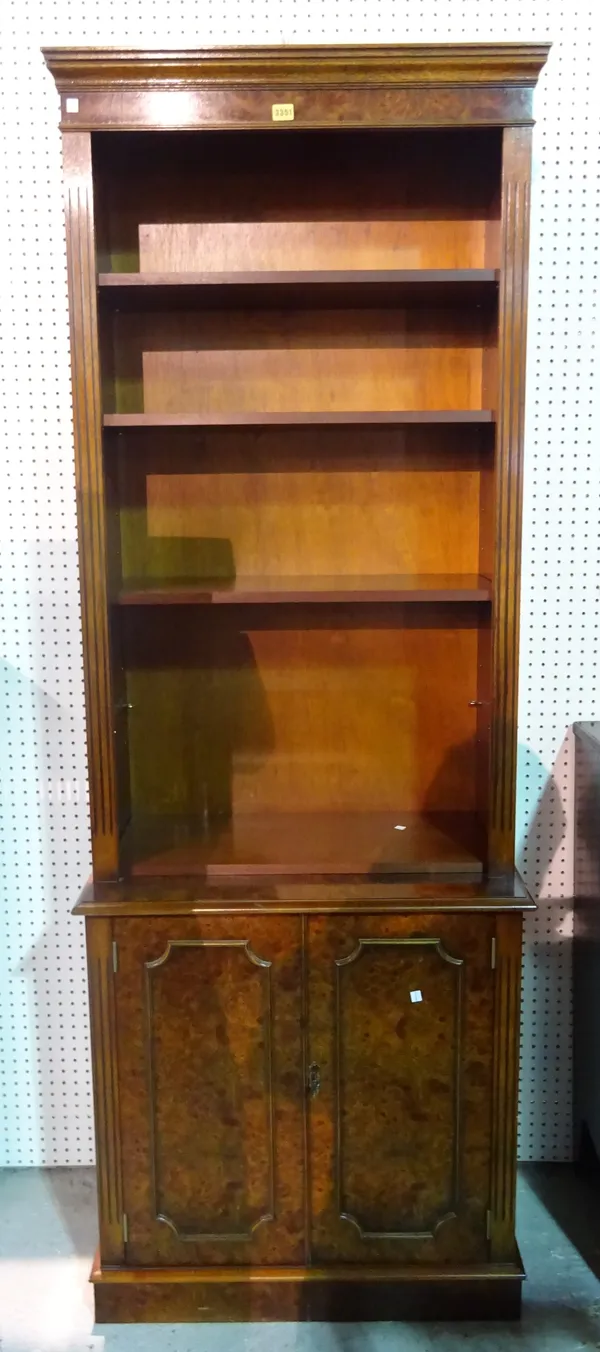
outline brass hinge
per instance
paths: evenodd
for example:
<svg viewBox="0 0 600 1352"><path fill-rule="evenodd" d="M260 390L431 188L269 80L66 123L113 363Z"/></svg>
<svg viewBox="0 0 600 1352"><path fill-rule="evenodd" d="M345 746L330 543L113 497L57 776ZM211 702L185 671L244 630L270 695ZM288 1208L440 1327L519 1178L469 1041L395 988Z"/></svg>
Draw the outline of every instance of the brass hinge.
<svg viewBox="0 0 600 1352"><path fill-rule="evenodd" d="M122 1218L122 1230L123 1242L125 1246L128 1242L128 1218L126 1213L123 1213Z"/></svg>
<svg viewBox="0 0 600 1352"><path fill-rule="evenodd" d="M112 945L112 958L113 972L116 974L118 971L118 946L117 941L113 940Z"/></svg>
<svg viewBox="0 0 600 1352"><path fill-rule="evenodd" d="M491 969L495 971L496 965L496 938L492 936L491 945Z"/></svg>
<svg viewBox="0 0 600 1352"><path fill-rule="evenodd" d="M491 1210L487 1210L486 1215L486 1238L488 1241L491 1239L492 1221L492 1215Z"/></svg>

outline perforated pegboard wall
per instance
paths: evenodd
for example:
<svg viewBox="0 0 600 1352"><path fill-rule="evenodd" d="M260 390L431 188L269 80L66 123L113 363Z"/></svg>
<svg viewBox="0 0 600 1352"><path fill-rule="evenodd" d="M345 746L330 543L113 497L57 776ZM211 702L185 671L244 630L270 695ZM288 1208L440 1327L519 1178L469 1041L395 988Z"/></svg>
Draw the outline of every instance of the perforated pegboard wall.
<svg viewBox="0 0 600 1352"><path fill-rule="evenodd" d="M57 96L38 49L43 44L94 44L169 47L249 42L553 40L554 48L537 94L531 270L522 631L519 813L522 867L541 907L527 925L521 1108L521 1158L566 1159L570 1151L570 926L571 858L567 847L572 759L566 729L575 718L600 716L594 703L597 652L596 581L599 572L600 458L592 450L600 428L596 346L599 99L591 71L595 0L414 0L403 8L378 0L330 0L326 6L291 0L203 0L3 0L0 16L0 171L4 191L0 223L0 412L3 489L0 502L0 710L2 786L0 1020L0 1164L61 1164L90 1162L93 1152L82 926L68 912L89 867L81 661L70 406L65 255L62 216Z"/></svg>

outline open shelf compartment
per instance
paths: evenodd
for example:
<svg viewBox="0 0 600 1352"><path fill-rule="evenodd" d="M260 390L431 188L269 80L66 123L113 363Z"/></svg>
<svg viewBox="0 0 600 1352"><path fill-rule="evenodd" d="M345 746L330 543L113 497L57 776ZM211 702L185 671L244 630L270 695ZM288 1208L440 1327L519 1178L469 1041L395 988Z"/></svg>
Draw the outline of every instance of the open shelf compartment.
<svg viewBox="0 0 600 1352"><path fill-rule="evenodd" d="M94 135L94 156L100 213L96 223L99 274L232 274L330 272L494 271L499 265L498 233L501 132L498 128L294 130L292 136L270 131L203 131L202 137L183 133Z"/></svg>
<svg viewBox="0 0 600 1352"><path fill-rule="evenodd" d="M485 862L485 788L489 738L479 705L482 671L489 665L490 633L488 608L472 603L342 605L338 603L230 606L189 612L184 607L131 607L120 630L128 762L124 772L122 868L127 873L275 876L361 876L418 871L480 871Z"/></svg>
<svg viewBox="0 0 600 1352"><path fill-rule="evenodd" d="M485 130L297 133L284 141L267 133L153 136L151 145L137 134L93 138L102 212L96 223L106 479L112 549L109 578L121 836L120 866L126 876L372 877L417 872L476 874L486 867L489 775L495 435L501 133Z"/></svg>

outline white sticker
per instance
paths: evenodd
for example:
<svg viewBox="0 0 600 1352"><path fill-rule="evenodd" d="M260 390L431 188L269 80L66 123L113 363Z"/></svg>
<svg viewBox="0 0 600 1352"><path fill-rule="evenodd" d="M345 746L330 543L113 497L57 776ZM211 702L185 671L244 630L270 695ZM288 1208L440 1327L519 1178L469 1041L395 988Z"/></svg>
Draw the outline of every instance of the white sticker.
<svg viewBox="0 0 600 1352"><path fill-rule="evenodd" d="M423 998L421 990L414 990L410 992L410 999L412 1003L422 1002Z"/></svg>
<svg viewBox="0 0 600 1352"><path fill-rule="evenodd" d="M398 831L403 831L407 829L405 825L400 824L395 824L394 829Z"/></svg>
<svg viewBox="0 0 600 1352"><path fill-rule="evenodd" d="M75 97L66 97L65 102L65 109L66 113L77 113L79 110L79 99Z"/></svg>

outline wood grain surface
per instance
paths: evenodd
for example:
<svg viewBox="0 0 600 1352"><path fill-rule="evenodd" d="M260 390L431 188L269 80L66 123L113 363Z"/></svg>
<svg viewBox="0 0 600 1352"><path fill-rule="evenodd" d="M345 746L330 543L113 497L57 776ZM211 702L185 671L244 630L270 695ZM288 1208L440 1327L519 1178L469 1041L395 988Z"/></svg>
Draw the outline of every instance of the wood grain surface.
<svg viewBox="0 0 600 1352"><path fill-rule="evenodd" d="M186 1272L179 1269L95 1270L93 1278L97 1322L270 1322L314 1320L325 1322L426 1320L518 1320L521 1309L522 1266L516 1265L448 1268L445 1280L436 1269L416 1273L414 1265L392 1271L385 1269L370 1273L355 1265L340 1269L287 1269L253 1270L249 1275L228 1268L219 1281L211 1281L206 1269Z"/></svg>
<svg viewBox="0 0 600 1352"><path fill-rule="evenodd" d="M127 1262L173 1265L303 1262L303 1092L300 1029L300 921L294 918L211 918L168 920L115 922L115 935L119 945L119 975L116 981L125 1205L129 1224Z"/></svg>
<svg viewBox="0 0 600 1352"><path fill-rule="evenodd" d="M193 876L124 879L114 883L88 882L80 894L75 914L95 916L135 916L203 914L331 914L414 913L420 911L431 913L518 913L536 908L517 873L513 870L500 876L456 874L450 876L422 874L376 880L320 880L308 883L291 880L225 880L209 883Z"/></svg>
<svg viewBox="0 0 600 1352"><path fill-rule="evenodd" d="M269 1262L275 1243L280 1261L297 1262L303 1221L299 1201L310 1177L311 1253L314 1260L384 1262L453 1262L458 1252L476 1263L487 1256L485 1213L488 1200L491 1121L484 1108L491 1092L492 924L481 918L420 916L417 924L403 917L314 918L308 921L308 1045L303 1057L299 1028L301 934L297 919L219 917L115 922L120 967L116 978L125 1205L128 1217L127 1259L134 1264ZM317 1071L317 1091L309 1095L308 1166L301 1149L305 1063Z"/></svg>
<svg viewBox="0 0 600 1352"><path fill-rule="evenodd" d="M369 574L365 575L303 576L260 576L203 578L127 579L116 598L121 606L142 605L258 605L323 604L340 603L356 605L378 603L419 604L487 602L491 600L491 579L475 574L410 574L388 575Z"/></svg>
<svg viewBox="0 0 600 1352"><path fill-rule="evenodd" d="M86 942L91 1035L93 1047L92 1071L93 1075L97 1185L101 1261L107 1264L117 1264L125 1259L123 1219L122 1142L121 1138L119 1073L114 981L113 924L107 917L86 921Z"/></svg>
<svg viewBox="0 0 600 1352"><path fill-rule="evenodd" d="M516 1253L515 1230L519 1078L519 1028L521 1016L522 918L516 915L510 917L498 916L496 928L496 982L494 1028L494 1073L492 1111L493 1132L490 1235L490 1255L495 1261L512 1260Z"/></svg>
<svg viewBox="0 0 600 1352"><path fill-rule="evenodd" d="M452 310L302 310L186 311L137 315L119 312L113 314L116 372L115 413L206 414L313 412L482 409L482 353L488 326L487 312L466 306Z"/></svg>
<svg viewBox="0 0 600 1352"><path fill-rule="evenodd" d="M217 413L105 413L103 421L105 427L119 431L137 429L144 431L157 428L230 427L311 426L322 427L337 426L428 424L489 424L495 421L494 411L490 409L427 408L414 410L406 409L301 412L293 409L282 413L221 411Z"/></svg>
<svg viewBox="0 0 600 1352"><path fill-rule="evenodd" d="M372 269L273 271L268 270L212 272L100 272L98 278L99 298L104 314L114 308L136 312L167 311L174 308L194 310L207 303L211 309L280 308L336 309L416 307L444 308L466 304L485 308L490 312L496 310L498 291L498 271L494 269Z"/></svg>
<svg viewBox="0 0 600 1352"><path fill-rule="evenodd" d="M160 79L185 83L264 86L276 74L278 78L313 86L388 84L416 84L423 95L422 82L460 85L534 85L548 54L548 44L494 43L440 44L355 44L211 47L206 49L158 51L94 46L85 48L45 47L44 56L59 89L106 87L110 91L121 83L156 84Z"/></svg>
<svg viewBox="0 0 600 1352"><path fill-rule="evenodd" d="M492 674L493 709L491 779L491 855L499 866L514 860L517 756L519 621L522 514L527 308L531 156L531 133L523 129L505 129L502 186L502 275L498 351L499 355L495 553L496 562L494 606L495 620Z"/></svg>
<svg viewBox="0 0 600 1352"><path fill-rule="evenodd" d="M145 435L122 433L116 451L118 461L121 563L123 578L214 577L266 577L414 573L491 573L493 560L481 557L481 540L490 536L492 519L481 505L483 476L489 476L493 467L493 428L415 425L404 428L248 429L244 435L228 430L156 430Z"/></svg>
<svg viewBox="0 0 600 1352"><path fill-rule="evenodd" d="M82 608L84 673L85 678L92 854L96 877L111 877L117 874L118 840L115 751L112 730L113 700L108 618L105 498L102 452L101 404L95 278L93 183L90 135L83 133L66 139L63 148L73 396L73 414Z"/></svg>
<svg viewBox="0 0 600 1352"><path fill-rule="evenodd" d="M149 271L125 273L107 272L98 274L98 286L113 291L131 289L135 293L144 288L166 290L179 287L194 289L213 289L243 286L260 289L284 287L354 287L359 304L363 288L372 285L404 287L407 293L416 292L422 287L426 296L435 287L458 287L456 292L450 292L452 298L461 294L467 300L472 293L472 287L487 283L497 283L500 270L483 268L431 269L416 268L400 269L343 270L336 267L325 271L298 269L290 271L257 269L245 271L239 268L228 271ZM140 303L137 293L132 299L134 304Z"/></svg>
<svg viewBox="0 0 600 1352"><path fill-rule="evenodd" d="M433 603L423 606L245 606L241 625L233 607L202 607L202 624L184 606L122 608L128 618L123 634L127 686L132 807L135 814L181 815L220 820L246 812L401 812L474 811L477 807L477 669L481 604Z"/></svg>
<svg viewBox="0 0 600 1352"><path fill-rule="evenodd" d="M459 1256L474 1263L487 1258L486 1213L489 1198L491 1055L493 984L490 958L493 923L481 917L421 917L417 919L344 917L314 919L309 922L310 1025L309 1058L320 1066L321 1092L310 1103L312 1251L316 1261L451 1263ZM410 992L422 998L413 1004Z"/></svg>
<svg viewBox="0 0 600 1352"><path fill-rule="evenodd" d="M481 873L485 861L485 837L477 812L432 812L427 814L365 811L329 812L249 812L206 822L201 816L182 818L171 815L133 817L121 843L124 872L133 877L178 877L196 874L210 881L231 878L284 878L373 877L427 870L433 873Z"/></svg>
<svg viewBox="0 0 600 1352"><path fill-rule="evenodd" d="M323 275L322 281L336 280L330 273L347 268L347 281L353 277L354 270L408 268L451 268L453 259L468 258L467 270L474 266L483 246L484 222L466 218L450 221L428 219L424 205L422 220L408 220L408 210L397 204L398 220L335 220L186 222L139 224L140 273L177 274L204 272L208 280L212 274L230 274L232 280L253 271L255 276L289 272L288 281L299 271L331 270ZM392 188L391 199L395 205L398 199ZM362 281L376 280L364 274ZM307 215L306 201L301 214ZM394 280L393 274L387 278L389 284Z"/></svg>

